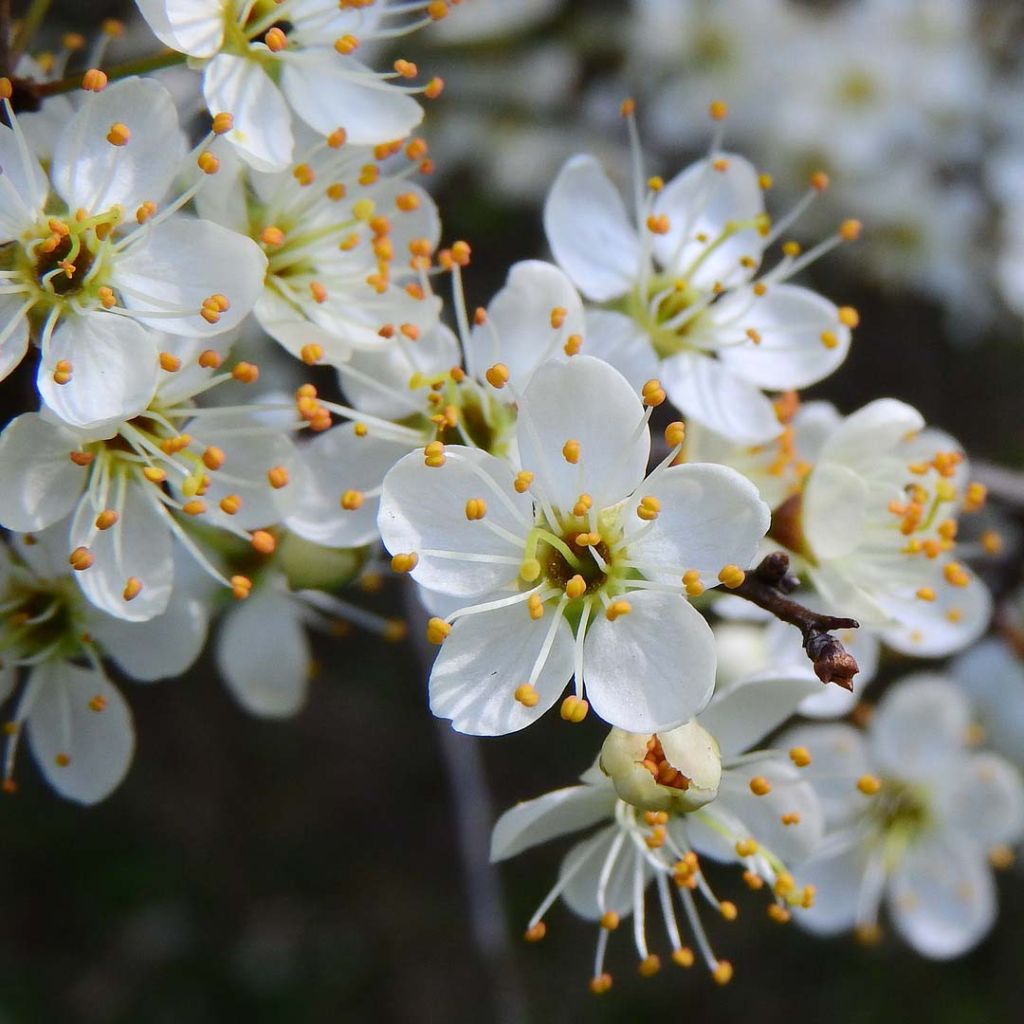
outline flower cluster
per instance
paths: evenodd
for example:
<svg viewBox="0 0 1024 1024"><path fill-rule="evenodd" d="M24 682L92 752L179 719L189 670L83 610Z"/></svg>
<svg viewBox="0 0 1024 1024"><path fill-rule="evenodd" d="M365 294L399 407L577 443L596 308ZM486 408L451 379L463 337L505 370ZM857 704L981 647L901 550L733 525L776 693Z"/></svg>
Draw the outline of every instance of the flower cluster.
<svg viewBox="0 0 1024 1024"><path fill-rule="evenodd" d="M135 63L66 71L75 50L44 63L22 56L0 81L0 372L33 394L0 432L0 699L9 705L2 787L16 791L16 756L23 731L43 777L65 798L94 804L125 779L137 739L122 683L180 677L191 668L214 627L214 659L228 689L251 714L286 718L306 703L312 658L308 629L336 634L352 624L399 642L407 619L370 612L353 593L376 590L390 572L425 609L430 711L461 733L492 738L532 727L556 705L564 728L597 718L607 727L599 753L580 783L513 806L493 827L493 860L586 828L525 931L536 942L557 899L600 927L590 986L599 995L613 984L605 959L611 934L630 915L641 975L662 965L647 929L647 895L655 893L672 961L728 983L734 967L715 953L700 907L732 922L740 909L716 896L706 866L732 864L775 921L875 937L883 898L900 933L925 956L953 957L981 941L996 913L990 864L1004 864L1024 832L1021 667L1012 641L985 640L995 604L981 569L1003 540L970 525L987 497L959 443L901 400L881 397L847 414L797 394L840 369L860 316L799 280L807 266L861 236L860 222L844 218L806 249L789 234L830 184L822 170L784 213L769 208L770 177L724 146L727 105L711 103L709 151L669 179L645 173L635 104L621 104L633 165L628 204L596 155L572 154L551 180L542 217L552 258L516 262L487 306L466 307L470 244L444 238L439 211L426 185L435 165L426 141L410 134L442 87L402 57L379 73L353 55L446 18L458 0L136 0L143 19L167 50L152 67L188 62L204 126L190 141L170 90ZM949 678L918 675L887 690L872 719L862 696L884 657L942 658L958 653ZM481 0L464 31L488 33L488 4ZM805 116L806 141L830 140L830 128ZM851 714L855 722L790 725L793 715L825 720ZM637 4L649 17L670 18L665 4Z"/></svg>

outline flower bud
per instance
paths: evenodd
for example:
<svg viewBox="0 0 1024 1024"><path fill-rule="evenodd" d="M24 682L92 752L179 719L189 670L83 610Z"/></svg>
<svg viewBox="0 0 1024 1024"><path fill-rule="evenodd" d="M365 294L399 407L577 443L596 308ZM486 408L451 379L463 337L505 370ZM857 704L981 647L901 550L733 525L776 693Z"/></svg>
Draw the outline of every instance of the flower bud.
<svg viewBox="0 0 1024 1024"><path fill-rule="evenodd" d="M644 810L685 812L695 810L714 800L717 795L722 771L720 750L716 739L693 719L679 727L653 735L629 733L614 727L604 742L600 756L600 766L613 783L619 797L633 806Z"/></svg>

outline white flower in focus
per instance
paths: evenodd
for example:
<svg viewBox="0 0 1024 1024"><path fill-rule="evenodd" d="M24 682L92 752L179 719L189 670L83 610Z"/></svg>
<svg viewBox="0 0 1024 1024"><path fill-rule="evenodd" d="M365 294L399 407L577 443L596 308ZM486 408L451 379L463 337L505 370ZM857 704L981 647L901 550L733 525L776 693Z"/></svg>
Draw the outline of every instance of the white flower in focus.
<svg viewBox="0 0 1024 1024"><path fill-rule="evenodd" d="M132 759L135 741L130 708L104 671L103 657L111 657L126 674L142 682L181 675L201 652L206 633L206 615L201 603L181 588L164 614L144 624L131 624L109 617L87 603L70 577L63 540L64 531L57 527L41 534L15 538L13 551L0 543L0 601L5 609L0 635L0 704L12 698L4 757L3 789L13 793L17 750L24 733L43 777L65 798L90 805L106 797L123 780Z"/></svg>
<svg viewBox="0 0 1024 1024"><path fill-rule="evenodd" d="M637 735L613 730L604 743L598 765L583 775L583 783L520 804L503 814L493 830L491 860L501 861L540 843L601 824L601 828L572 848L562 862L558 881L531 919L525 936L531 941L544 937L544 917L559 895L578 916L601 923L590 990L601 994L612 984L603 966L609 935L631 913L640 974L654 974L661 959L649 949L646 927L646 889L654 882L674 964L688 968L697 957L684 943L674 910L673 891L682 906L700 957L719 984L731 980L732 964L714 955L697 910L698 894L728 921L737 917L735 904L718 901L703 871L699 857L740 866L751 889L767 888L774 895L768 911L777 921L789 920L791 907L808 908L815 900L813 889L798 886L790 871L815 850L823 833L823 816L812 786L800 777L805 752L761 751L743 756L742 752L785 720L815 684L780 677L749 681L714 699L697 719L671 731Z"/></svg>
<svg viewBox="0 0 1024 1024"><path fill-rule="evenodd" d="M203 70L203 92L210 113L231 112L235 124L226 137L251 166L268 172L282 169L292 160L294 143L292 111L313 130L325 136L342 127L355 144L372 145L405 137L422 120L423 112L411 93L438 94L439 79L422 88L393 85L394 80L416 76L416 66L397 60L395 72L376 73L350 55L362 44L411 32L446 13L445 4L427 3L328 4L315 0L135 0L144 18L164 45L190 56Z"/></svg>
<svg viewBox="0 0 1024 1024"><path fill-rule="evenodd" d="M844 724L797 727L780 741L804 747L813 759L805 774L820 794L831 832L803 869L803 876L818 889L814 906L799 921L819 934L835 934L855 927L865 940L877 937L879 907L884 898L896 929L920 954L942 960L958 956L975 946L991 928L997 909L991 864L1006 861L1007 847L1024 836L1024 787L1016 769L997 755L970 750L970 710L964 694L944 678L920 674L897 684L879 703L866 734Z"/></svg>
<svg viewBox="0 0 1024 1024"><path fill-rule="evenodd" d="M0 377L6 376L22 359L32 336L42 350L36 385L45 404L71 426L94 428L141 412L150 401L160 374L156 330L201 338L221 333L239 324L257 299L265 261L255 244L217 225L176 214L194 190L159 208L186 153L173 102L162 85L134 77L88 95L57 139L48 177L32 153L7 99L3 102L11 128L0 124L0 185L4 196L0 218L0 242L4 243L0 277Z"/></svg>
<svg viewBox="0 0 1024 1024"><path fill-rule="evenodd" d="M164 337L162 379L150 404L137 415L97 431L74 430L41 414L27 413L12 420L0 436L0 474L21 484L0 493L0 524L17 531L38 531L71 515L65 557L88 600L111 615L133 621L149 620L165 611L174 589L173 549L175 537L212 577L245 598L249 581L241 575L227 580L205 557L189 533L189 523L209 525L239 537L264 554L274 549L274 536L266 529L279 523L297 495L290 485L295 450L286 432L260 422L248 406L197 408L195 397L229 379L254 380L258 370L250 364L238 363L231 372L214 373L221 360L218 353Z"/></svg>
<svg viewBox="0 0 1024 1024"><path fill-rule="evenodd" d="M776 438L783 429L764 390L781 391L805 387L831 374L845 358L856 313L851 309L841 309L809 289L787 283L788 279L826 250L860 232L857 222L844 222L837 234L802 256L796 243L786 243L780 262L755 280L765 253L816 193L816 189L774 228L764 210L761 180L752 165L740 156L719 152L717 136L709 155L666 183L657 178L642 184L637 151L632 216L598 162L588 155L575 156L566 163L551 189L545 207L544 224L554 256L586 298L606 308L589 326L589 336L607 332L644 337L661 361L658 374L670 399L687 417L735 441L753 444Z"/></svg>
<svg viewBox="0 0 1024 1024"><path fill-rule="evenodd" d="M768 511L750 483L725 466L673 465L682 437L681 424L667 430L673 449L645 480L650 442L644 405L625 379L608 364L586 356L540 365L518 398L517 447L520 469L483 451L435 442L399 461L384 479L378 526L395 565L456 610L430 624L432 637L445 640L429 679L432 711L464 732L491 736L522 729L540 717L558 698L573 675L576 689L562 704L563 718L580 721L590 705L608 722L637 732L668 728L688 720L706 704L714 684L714 648L710 627L686 599L721 581L740 581L768 525ZM665 397L653 380L644 387L645 400L655 405Z"/></svg>

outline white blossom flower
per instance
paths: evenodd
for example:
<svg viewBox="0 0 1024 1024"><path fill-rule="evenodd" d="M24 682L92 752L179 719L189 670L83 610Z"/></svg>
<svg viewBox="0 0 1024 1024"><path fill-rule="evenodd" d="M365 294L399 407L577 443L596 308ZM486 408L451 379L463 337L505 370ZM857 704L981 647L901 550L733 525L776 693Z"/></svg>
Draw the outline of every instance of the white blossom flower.
<svg viewBox="0 0 1024 1024"><path fill-rule="evenodd" d="M856 927L865 940L877 937L880 904L885 898L892 922L904 939L923 955L942 960L958 956L975 946L989 930L996 916L996 897L989 856L999 864L1005 859L1005 846L1024 836L1024 787L1017 769L995 754L969 750L970 712L966 696L945 678L923 674L900 681L879 703L866 734L842 724L797 727L780 741L805 747L813 759L806 776L820 793L831 833L803 867L803 876L818 889L814 906L799 921L818 934L834 934Z"/></svg>
<svg viewBox="0 0 1024 1024"><path fill-rule="evenodd" d="M790 871L814 851L823 833L823 815L812 786L799 777L805 751L761 751L745 755L741 753L785 720L814 684L807 681L764 676L716 696L698 718L670 731L636 735L613 730L604 743L599 761L578 784L520 804L503 814L493 830L491 860L501 861L538 844L599 824L603 827L573 847L562 862L558 881L531 919L525 937L536 941L545 934L544 915L560 895L574 913L601 924L590 990L605 992L612 982L603 965L609 936L630 913L641 975L657 972L661 959L650 951L646 929L646 888L654 881L673 962L689 968L696 956L683 942L673 906L673 889L681 903L701 959L720 984L730 981L733 966L713 953L694 900L698 893L728 921L737 917L736 905L716 899L698 857L740 866L751 889L768 886L774 897L768 912L778 921L788 921L791 907L808 908L816 898L811 888L798 887Z"/></svg>
<svg viewBox="0 0 1024 1024"><path fill-rule="evenodd" d="M316 138L306 130L298 137L304 149L292 167L276 173L256 173L225 152L220 170L196 198L199 214L249 237L265 252L267 263L262 292L253 312L261 327L293 355L310 364L343 365L354 349L381 348L396 331L414 341L436 324L441 303L433 296L419 263L434 252L441 230L435 204L422 188L406 180L426 148L419 140L406 146L406 162L394 169L390 146L381 152L345 143L342 135Z"/></svg>
<svg viewBox="0 0 1024 1024"><path fill-rule="evenodd" d="M140 413L151 399L160 374L155 330L202 338L223 332L238 324L256 301L265 261L255 244L215 224L176 215L194 189L157 210L186 153L172 100L161 85L145 79L127 79L86 97L57 140L48 176L31 151L7 99L3 101L10 127L0 125L0 189L4 191L0 227L4 255L0 275L0 376L5 376L22 360L32 334L42 349L36 384L45 404L70 425L92 428Z"/></svg>
<svg viewBox="0 0 1024 1024"><path fill-rule="evenodd" d="M859 232L857 221L844 222L838 233L802 256L796 243L784 245L785 255L773 268L754 280L766 251L814 196L816 191L773 227L763 208L762 181L750 163L738 156L719 152L717 135L709 155L666 183L655 178L642 185L639 152L635 151L633 221L615 187L593 156L579 155L567 161L551 189L543 217L552 253L586 298L607 307L589 333L612 331L645 337L661 361L659 375L672 402L688 417L733 440L753 444L776 438L783 429L763 389L780 391L805 387L832 373L845 358L856 313L851 309L841 309L809 289L787 283L788 279L826 250Z"/></svg>
<svg viewBox="0 0 1024 1024"><path fill-rule="evenodd" d="M88 604L70 577L63 538L67 531L56 527L42 533L15 538L13 551L0 543L0 602L5 616L0 632L0 704L13 697L13 710L9 717L3 772L5 791L15 791L14 769L21 736L24 732L41 773L61 796L89 805L103 799L122 781L130 765L136 740L130 710L119 690L108 679L103 666L104 656L113 659L124 673L143 682L182 674L199 654L206 636L206 613L201 603L181 587L164 613L144 624L130 624L110 617Z"/></svg>
<svg viewBox="0 0 1024 1024"><path fill-rule="evenodd" d="M974 723L979 727L984 745L1024 770L1024 663L1017 648L1005 640L989 637L960 655L949 666L950 675L965 691L970 701Z"/></svg>
<svg viewBox="0 0 1024 1024"><path fill-rule="evenodd" d="M686 599L721 580L740 582L768 525L768 512L752 485L728 468L705 465L671 466L683 436L678 423L667 428L673 450L645 480L650 442L644 406L626 380L609 365L586 355L540 365L518 398L517 452L520 468L480 450L435 442L401 459L384 479L378 525L394 564L450 605L466 604L430 624L433 637L445 640L429 679L432 711L465 732L494 736L524 728L545 713L575 675L575 692L562 703L562 717L580 721L591 703L604 720L636 732L671 727L690 718L706 704L714 684L714 648L710 627ZM656 404L665 398L655 380L644 386L645 402Z"/></svg>
<svg viewBox="0 0 1024 1024"><path fill-rule="evenodd" d="M162 379L151 402L138 415L96 431L75 430L36 412L17 416L0 435L0 473L20 485L0 491L0 522L10 530L37 531L71 515L65 554L87 599L110 614L133 622L150 619L166 610L174 588L173 541L176 537L212 576L244 598L248 581L240 576L228 581L204 556L184 525L190 521L217 527L249 542L259 551L273 550L274 536L265 529L278 523L296 494L289 486L294 449L286 432L260 423L249 406L197 408L195 397L229 379L253 380L258 370L241 362L229 372L214 373L222 358L212 349L197 353L196 341L179 343L164 336Z"/></svg>
<svg viewBox="0 0 1024 1024"><path fill-rule="evenodd" d="M439 79L419 89L396 85L392 81L416 75L415 65L399 60L394 72L376 73L350 55L362 44L410 32L447 12L444 4L426 2L331 5L318 0L226 0L137 0L138 7L155 34L166 46L188 55L203 71L203 91L210 113L230 112L235 122L227 137L246 161L261 171L281 170L292 160L294 141L292 112L315 131L325 136L342 127L354 143L372 145L405 137L422 120L423 111L410 94L422 91L434 96L440 87Z"/></svg>

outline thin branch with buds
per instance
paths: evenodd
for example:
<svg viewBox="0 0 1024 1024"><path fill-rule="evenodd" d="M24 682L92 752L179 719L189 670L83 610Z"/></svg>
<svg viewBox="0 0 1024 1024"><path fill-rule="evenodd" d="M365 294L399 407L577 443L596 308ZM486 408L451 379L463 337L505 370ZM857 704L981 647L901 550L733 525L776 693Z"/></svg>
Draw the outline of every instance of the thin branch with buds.
<svg viewBox="0 0 1024 1024"><path fill-rule="evenodd" d="M769 612L780 620L796 627L802 632L804 650L812 662L816 676L825 684L830 682L852 691L854 676L859 670L856 660L832 634L834 630L858 628L859 624L856 620L828 615L810 610L788 596L799 586L799 580L789 572L789 556L783 552L777 551L765 557L756 568L747 573L742 584L732 589L732 593Z"/></svg>

